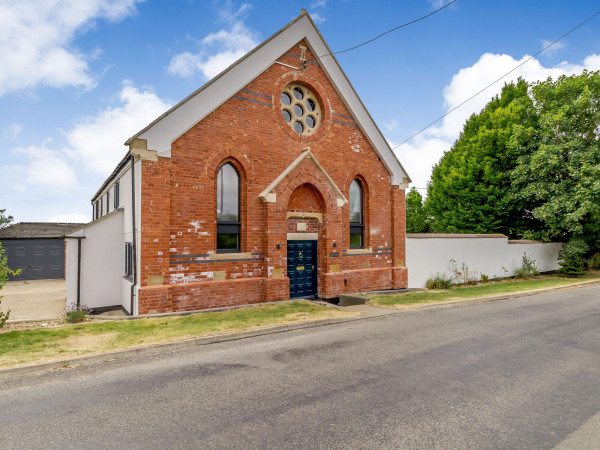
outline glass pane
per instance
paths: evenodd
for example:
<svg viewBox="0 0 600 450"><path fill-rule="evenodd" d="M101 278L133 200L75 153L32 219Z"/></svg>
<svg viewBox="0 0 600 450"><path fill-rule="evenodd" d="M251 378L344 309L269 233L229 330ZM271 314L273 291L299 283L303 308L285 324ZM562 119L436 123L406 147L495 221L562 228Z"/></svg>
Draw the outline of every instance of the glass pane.
<svg viewBox="0 0 600 450"><path fill-rule="evenodd" d="M356 179L352 181L350 188L349 211L350 209L350 223L362 224L362 189L358 181Z"/></svg>
<svg viewBox="0 0 600 450"><path fill-rule="evenodd" d="M351 235L350 236L350 247L362 247L362 234L353 234Z"/></svg>
<svg viewBox="0 0 600 450"><path fill-rule="evenodd" d="M315 120L312 116L308 116L305 120L306 124L309 128L313 128L315 124Z"/></svg>
<svg viewBox="0 0 600 450"><path fill-rule="evenodd" d="M291 99L289 95L285 93L282 93L280 97L281 99L282 104L287 105L285 106L290 105L291 101Z"/></svg>
<svg viewBox="0 0 600 450"><path fill-rule="evenodd" d="M232 165L228 163L221 167L218 174L217 181L217 221L239 221L239 176L236 170Z"/></svg>
<svg viewBox="0 0 600 450"><path fill-rule="evenodd" d="M217 250L239 250L239 234L217 234Z"/></svg>
<svg viewBox="0 0 600 450"><path fill-rule="evenodd" d="M297 87L293 89L293 93L294 97L298 100L302 100L304 96L304 95L301 89Z"/></svg>
<svg viewBox="0 0 600 450"><path fill-rule="evenodd" d="M309 99L307 99L305 103L307 110L311 112L314 111L315 107L315 104L313 100Z"/></svg>
<svg viewBox="0 0 600 450"><path fill-rule="evenodd" d="M285 121L289 123L291 119L291 115L289 111L285 109L283 111L282 109L282 114Z"/></svg>
<svg viewBox="0 0 600 450"><path fill-rule="evenodd" d="M304 129L303 124L299 122L298 121L294 123L293 127L295 131L299 134L302 134Z"/></svg>
<svg viewBox="0 0 600 450"><path fill-rule="evenodd" d="M296 104L293 108L294 112L298 117L302 117L304 113L303 109L300 105Z"/></svg>

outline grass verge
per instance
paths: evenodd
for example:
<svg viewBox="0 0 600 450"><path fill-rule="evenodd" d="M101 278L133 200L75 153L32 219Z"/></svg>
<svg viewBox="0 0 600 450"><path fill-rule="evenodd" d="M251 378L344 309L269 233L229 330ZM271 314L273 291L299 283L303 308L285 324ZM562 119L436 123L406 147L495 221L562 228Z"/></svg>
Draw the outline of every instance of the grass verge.
<svg viewBox="0 0 600 450"><path fill-rule="evenodd" d="M352 317L357 314L304 301L296 301L276 304L262 305L238 309L189 315L106 322L91 322L52 328L11 331L0 334L0 367L6 367L61 360L79 356L133 348L203 336L222 334L323 319Z"/></svg>
<svg viewBox="0 0 600 450"><path fill-rule="evenodd" d="M588 273L585 277L579 278L564 278L556 276L544 276L526 280L516 280L493 282L474 286L462 287L455 287L445 290L432 290L411 292L400 294L372 295L370 298L369 303L376 306L393 307L399 307L407 305L430 303L467 299L480 298L548 288L566 286L595 279L600 279L600 272L596 271Z"/></svg>

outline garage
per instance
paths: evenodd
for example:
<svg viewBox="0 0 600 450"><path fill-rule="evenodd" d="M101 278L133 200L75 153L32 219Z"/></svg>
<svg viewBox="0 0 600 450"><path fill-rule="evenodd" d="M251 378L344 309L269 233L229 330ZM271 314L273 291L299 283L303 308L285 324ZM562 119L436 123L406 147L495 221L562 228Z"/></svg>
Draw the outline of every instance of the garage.
<svg viewBox="0 0 600 450"><path fill-rule="evenodd" d="M64 235L84 225L76 223L57 223L21 222L0 230L0 241L6 252L9 267L14 270L20 269L21 273L9 280L28 280L64 278Z"/></svg>

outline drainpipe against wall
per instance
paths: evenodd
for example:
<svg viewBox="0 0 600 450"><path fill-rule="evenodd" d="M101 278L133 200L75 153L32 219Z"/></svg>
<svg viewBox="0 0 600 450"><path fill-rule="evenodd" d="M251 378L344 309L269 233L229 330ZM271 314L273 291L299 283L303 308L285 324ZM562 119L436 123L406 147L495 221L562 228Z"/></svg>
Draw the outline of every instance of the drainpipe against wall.
<svg viewBox="0 0 600 450"><path fill-rule="evenodd" d="M136 234L136 213L135 190L135 158L133 154L130 155L131 163L131 177L132 183L131 187L132 197L132 230L133 234L132 249L132 257L133 279L133 283L131 287L130 316L134 314L134 306L135 290L137 282L137 257Z"/></svg>
<svg viewBox="0 0 600 450"><path fill-rule="evenodd" d="M79 309L81 304L81 247L82 249L81 243L81 239L78 239L78 262L77 283L77 309Z"/></svg>
<svg viewBox="0 0 600 450"><path fill-rule="evenodd" d="M82 245L81 243L82 239L85 239L85 236L64 236L65 239L77 239L78 241L77 269L77 299L76 304L78 310L81 305L81 265Z"/></svg>

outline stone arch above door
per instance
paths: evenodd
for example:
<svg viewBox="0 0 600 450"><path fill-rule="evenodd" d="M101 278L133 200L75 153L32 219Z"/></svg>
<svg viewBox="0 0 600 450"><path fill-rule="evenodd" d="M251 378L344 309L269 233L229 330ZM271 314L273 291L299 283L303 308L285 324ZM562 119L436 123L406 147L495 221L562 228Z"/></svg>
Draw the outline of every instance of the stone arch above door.
<svg viewBox="0 0 600 450"><path fill-rule="evenodd" d="M325 200L317 188L308 182L297 187L291 194L288 201L286 220L287 236L289 240L300 240L304 239L311 240L318 240L319 225L323 223L323 212L325 209Z"/></svg>
<svg viewBox="0 0 600 450"><path fill-rule="evenodd" d="M287 168L268 186L258 196L266 203L277 203L280 210L287 207L290 197L297 187L307 183L313 185L323 198L323 204L326 212L333 212L348 202L341 191L311 153L309 148L306 148L298 158Z"/></svg>

